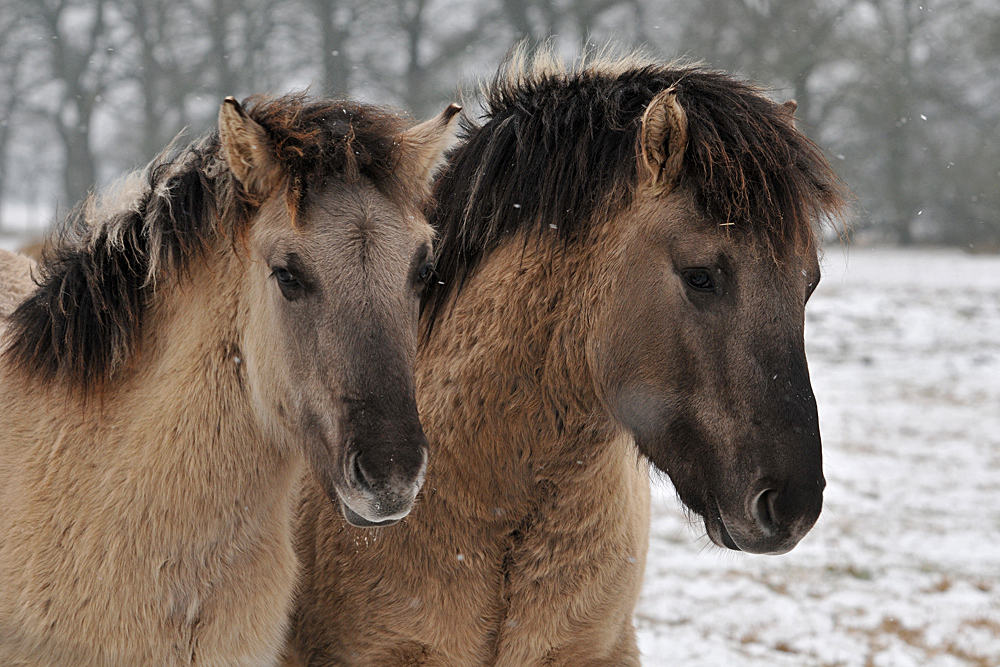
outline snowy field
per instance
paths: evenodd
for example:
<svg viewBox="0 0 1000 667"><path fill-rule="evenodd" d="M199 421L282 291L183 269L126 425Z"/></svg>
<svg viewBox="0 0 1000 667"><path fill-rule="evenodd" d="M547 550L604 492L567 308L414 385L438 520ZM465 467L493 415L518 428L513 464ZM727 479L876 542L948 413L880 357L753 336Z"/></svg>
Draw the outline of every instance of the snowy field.
<svg viewBox="0 0 1000 667"><path fill-rule="evenodd" d="M807 310L807 345L814 388L818 398L828 484L824 511L815 528L791 554L775 557L724 552L710 545L700 524L690 525L666 481L655 485L651 543L644 592L636 617L646 667L684 666L1000 666L1000 256L969 256L955 251L844 250L835 246L827 249L823 279Z"/></svg>

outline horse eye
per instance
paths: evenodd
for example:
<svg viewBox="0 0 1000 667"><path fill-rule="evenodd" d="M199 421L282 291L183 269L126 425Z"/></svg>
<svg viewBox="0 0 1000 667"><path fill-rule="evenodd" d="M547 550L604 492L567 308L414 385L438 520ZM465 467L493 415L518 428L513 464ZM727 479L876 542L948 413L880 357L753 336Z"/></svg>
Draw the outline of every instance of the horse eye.
<svg viewBox="0 0 1000 667"><path fill-rule="evenodd" d="M283 267L279 267L272 270L272 274L277 282L280 289L285 297L291 299L299 295L301 286L299 281L293 274Z"/></svg>
<svg viewBox="0 0 1000 667"><path fill-rule="evenodd" d="M693 269L685 272L684 277L689 287L700 292L715 292L715 284L708 270L702 269Z"/></svg>
<svg viewBox="0 0 1000 667"><path fill-rule="evenodd" d="M273 270L273 274L278 282L283 285L291 286L298 283L297 281L287 269L283 268L277 268Z"/></svg>
<svg viewBox="0 0 1000 667"><path fill-rule="evenodd" d="M434 273L434 264L431 262L426 262L421 268L418 275L420 282L425 284L429 282Z"/></svg>

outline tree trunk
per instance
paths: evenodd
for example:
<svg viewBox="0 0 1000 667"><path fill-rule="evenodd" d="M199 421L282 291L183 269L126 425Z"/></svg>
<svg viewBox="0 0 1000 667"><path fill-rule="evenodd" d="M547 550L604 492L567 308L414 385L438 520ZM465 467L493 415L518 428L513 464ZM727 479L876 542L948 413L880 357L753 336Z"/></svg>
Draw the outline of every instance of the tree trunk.
<svg viewBox="0 0 1000 667"><path fill-rule="evenodd" d="M901 0L902 21L894 60L898 63L898 75L890 82L890 108L893 115L888 133L888 156L889 162L887 171L890 198L893 209L893 218L891 224L900 245L907 246L914 242L911 226L916 207L908 183L913 170L907 168L910 161L913 134L910 130L911 118L911 87L914 83L912 60L912 33L914 28L911 8L912 0Z"/></svg>
<svg viewBox="0 0 1000 667"><path fill-rule="evenodd" d="M407 65L405 89L405 107L412 110L422 110L426 103L426 95L425 84L428 72L421 65L419 55L420 42L424 32L423 15L427 0L415 0L413 14L404 18L403 26L407 36Z"/></svg>
<svg viewBox="0 0 1000 667"><path fill-rule="evenodd" d="M93 7L95 14L86 36L87 40L82 47L74 46L80 41L69 39L65 29L64 13L71 8L64 2L53 8L41 2L36 6L42 25L53 37L50 42L54 78L63 82L62 97L53 118L63 145L65 160L62 177L66 207L71 207L83 199L95 184L97 170L95 157L91 151L89 139L94 106L103 91L105 54L102 50L101 40L105 34L104 0L95 0Z"/></svg>
<svg viewBox="0 0 1000 667"><path fill-rule="evenodd" d="M314 0L313 7L320 26L322 55L321 59L323 70L321 77L326 94L347 95L350 91L350 61L346 49L350 32L350 28L337 25L335 15L338 9L338 3L324 0Z"/></svg>

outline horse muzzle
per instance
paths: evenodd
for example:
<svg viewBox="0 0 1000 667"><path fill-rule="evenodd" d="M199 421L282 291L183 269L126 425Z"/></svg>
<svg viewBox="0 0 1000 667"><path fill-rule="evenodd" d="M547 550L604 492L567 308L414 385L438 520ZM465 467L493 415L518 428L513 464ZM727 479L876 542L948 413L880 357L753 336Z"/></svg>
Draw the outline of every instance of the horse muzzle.
<svg viewBox="0 0 1000 667"><path fill-rule="evenodd" d="M760 483L746 497L743 506L734 511L718 502L714 503L715 512L708 510L704 519L709 538L718 546L750 553L779 555L790 551L813 527L821 511L825 480L821 477L812 483L783 485Z"/></svg>
<svg viewBox="0 0 1000 667"><path fill-rule="evenodd" d="M338 493L342 512L347 522L356 527L384 527L393 525L409 514L413 507L417 495L423 483L427 465L427 447L420 447L421 461L416 476L401 475L377 476L368 472L356 452L349 456L345 464L345 477L347 481L347 487Z"/></svg>

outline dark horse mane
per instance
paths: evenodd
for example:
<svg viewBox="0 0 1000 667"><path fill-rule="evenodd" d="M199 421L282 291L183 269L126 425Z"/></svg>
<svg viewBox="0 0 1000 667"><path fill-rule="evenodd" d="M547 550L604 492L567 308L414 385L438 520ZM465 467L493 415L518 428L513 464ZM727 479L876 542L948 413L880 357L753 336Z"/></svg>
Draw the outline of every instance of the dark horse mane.
<svg viewBox="0 0 1000 667"><path fill-rule="evenodd" d="M100 198L91 195L71 212L44 252L34 293L15 310L7 323L6 359L18 368L41 379L62 378L85 389L109 381L131 358L157 282L183 273L193 259L203 255L218 239L239 239L260 203L253 200L228 170L217 131L179 150L169 147L142 170L125 179L114 193ZM407 187L393 176L399 157L399 138L407 125L405 119L393 111L358 103L315 99L298 94L275 98L260 96L247 100L247 113L267 131L275 156L287 174L288 205L298 207L317 180L331 175L350 181L362 175L392 195Z"/></svg>
<svg viewBox="0 0 1000 667"><path fill-rule="evenodd" d="M628 206L638 183L637 146L643 111L656 94L672 86L688 120L688 139L679 186L690 190L707 217L735 233L749 234L765 243L774 257L813 241L818 221L839 215L844 205L844 188L815 144L795 129L790 111L766 98L760 88L703 67L654 64L633 56L615 60L601 60L569 72L545 49L530 60L524 51L514 51L484 90L484 123L465 122L460 140L434 190L438 206L429 218L438 235L437 276L424 296L424 323L429 327L452 292L458 291L485 256L514 234L555 234L567 244L582 236L594 220Z"/></svg>

